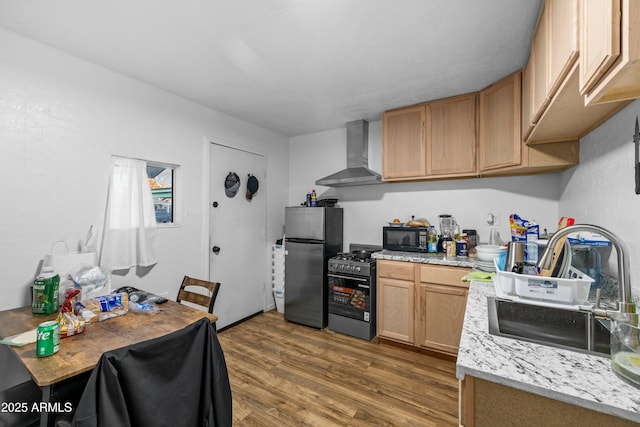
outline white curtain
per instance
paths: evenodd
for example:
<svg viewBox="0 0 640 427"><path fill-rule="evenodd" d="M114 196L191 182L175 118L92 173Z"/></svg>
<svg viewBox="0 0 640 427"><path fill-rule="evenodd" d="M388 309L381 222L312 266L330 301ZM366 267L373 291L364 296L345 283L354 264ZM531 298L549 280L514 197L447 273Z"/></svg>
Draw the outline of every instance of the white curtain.
<svg viewBox="0 0 640 427"><path fill-rule="evenodd" d="M151 266L157 262L155 242L156 228L154 205L146 171L146 161L119 157L112 157L110 169L110 175L105 222L100 259L100 266L115 270L128 269L135 266Z"/></svg>

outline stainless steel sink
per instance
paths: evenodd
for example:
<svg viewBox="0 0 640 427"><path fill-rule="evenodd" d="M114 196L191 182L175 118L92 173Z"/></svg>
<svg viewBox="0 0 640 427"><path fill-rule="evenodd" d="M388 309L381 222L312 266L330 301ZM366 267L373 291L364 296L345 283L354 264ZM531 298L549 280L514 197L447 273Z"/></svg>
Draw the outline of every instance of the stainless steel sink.
<svg viewBox="0 0 640 427"><path fill-rule="evenodd" d="M610 357L610 320L597 317L592 313L585 311L576 311L565 309L533 305L488 296L489 333L493 335L523 340L545 345L606 357Z"/></svg>

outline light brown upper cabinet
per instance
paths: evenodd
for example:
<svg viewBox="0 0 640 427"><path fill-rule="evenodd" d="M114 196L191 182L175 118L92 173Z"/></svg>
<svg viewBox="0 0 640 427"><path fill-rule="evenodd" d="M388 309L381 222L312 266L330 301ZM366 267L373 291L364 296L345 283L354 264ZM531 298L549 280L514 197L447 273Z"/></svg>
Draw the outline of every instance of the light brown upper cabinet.
<svg viewBox="0 0 640 427"><path fill-rule="evenodd" d="M578 58L578 0L547 0L544 4L533 39L529 61L523 72L522 117L522 134L527 138L544 113L561 84Z"/></svg>
<svg viewBox="0 0 640 427"><path fill-rule="evenodd" d="M523 72L522 93L522 134L527 144L539 144L578 140L625 106L627 102L622 102L585 106L583 97L578 89L580 69L579 64L579 0L546 0L533 40L529 61Z"/></svg>
<svg viewBox="0 0 640 427"><path fill-rule="evenodd" d="M480 130L479 145L480 171L482 176L492 176L539 173L564 170L577 164L579 159L579 141L566 141L535 145L526 145L520 136L521 120L520 110L521 90L521 71L507 77L479 93L479 115Z"/></svg>
<svg viewBox="0 0 640 427"><path fill-rule="evenodd" d="M640 98L640 0L582 0L580 14L581 18L580 57L580 93L584 95L585 105Z"/></svg>
<svg viewBox="0 0 640 427"><path fill-rule="evenodd" d="M459 177L467 175L472 176L476 175L476 109L477 97L475 93L431 102L426 104L426 119L427 175L434 176L452 176Z"/></svg>
<svg viewBox="0 0 640 427"><path fill-rule="evenodd" d="M580 61L580 92L585 95L592 89L613 63L620 56L620 12L621 0L582 0L582 21L580 49L582 53Z"/></svg>
<svg viewBox="0 0 640 427"><path fill-rule="evenodd" d="M578 59L579 55L579 13L578 0L546 0L545 7L548 11L547 20L548 18L547 29L548 33L547 40L548 49L547 54L547 67L548 71L547 86L547 96L550 100L557 91Z"/></svg>
<svg viewBox="0 0 640 427"><path fill-rule="evenodd" d="M517 72L503 79L479 92L479 166L480 172L520 165L521 161L521 79L521 72Z"/></svg>
<svg viewBox="0 0 640 427"><path fill-rule="evenodd" d="M425 117L426 113L424 105L419 105L384 112L382 118L383 124L382 176L386 180L413 178L424 176L426 172L425 137L424 139Z"/></svg>
<svg viewBox="0 0 640 427"><path fill-rule="evenodd" d="M477 94L473 93L409 107L383 112L383 179L391 181L470 176L476 176L476 124L477 120L476 107Z"/></svg>
<svg viewBox="0 0 640 427"><path fill-rule="evenodd" d="M531 100L532 104L531 111L531 123L536 123L544 110L550 101L549 92L549 51L549 47L550 31L551 27L550 22L550 4L543 4L543 8L532 43L531 52L535 59L532 63L532 92Z"/></svg>

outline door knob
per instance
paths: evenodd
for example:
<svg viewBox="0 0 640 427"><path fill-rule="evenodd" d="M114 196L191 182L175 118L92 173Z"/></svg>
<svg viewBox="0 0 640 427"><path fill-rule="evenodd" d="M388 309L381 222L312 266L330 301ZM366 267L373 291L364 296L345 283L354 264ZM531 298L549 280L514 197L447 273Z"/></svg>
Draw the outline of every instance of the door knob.
<svg viewBox="0 0 640 427"><path fill-rule="evenodd" d="M220 247L219 246L215 246L212 248L212 252L217 255L220 251Z"/></svg>

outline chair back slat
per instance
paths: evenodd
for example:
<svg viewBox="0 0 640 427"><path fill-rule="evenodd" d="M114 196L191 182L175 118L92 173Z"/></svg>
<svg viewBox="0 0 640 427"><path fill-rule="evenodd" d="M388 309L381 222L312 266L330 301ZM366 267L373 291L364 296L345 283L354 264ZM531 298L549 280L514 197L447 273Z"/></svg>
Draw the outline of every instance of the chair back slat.
<svg viewBox="0 0 640 427"><path fill-rule="evenodd" d="M187 276L185 276L179 290L176 301L178 302L185 301L205 307L209 313L213 313L213 308L218 291L220 286L220 282L213 282L197 279ZM203 288L207 290L207 294L200 293L185 289L186 287Z"/></svg>

